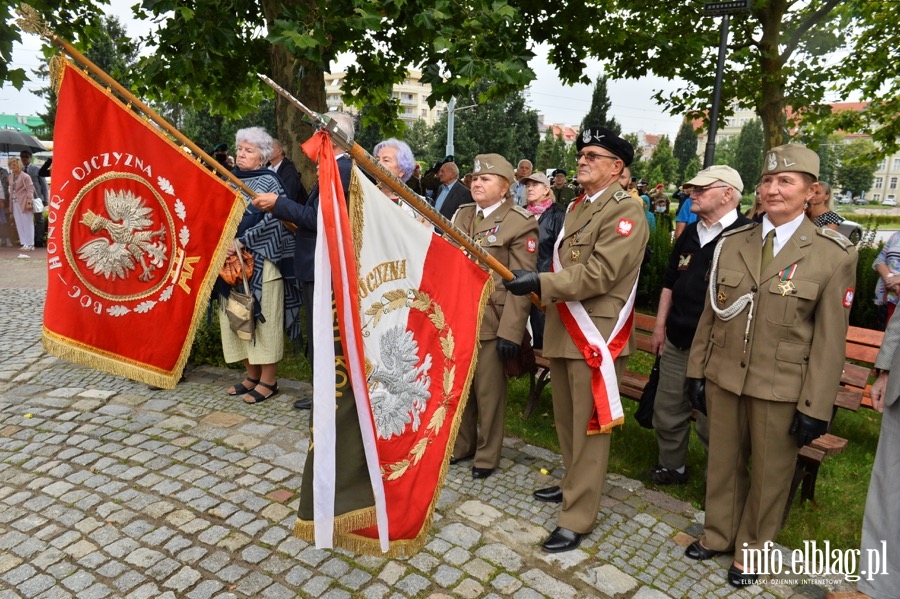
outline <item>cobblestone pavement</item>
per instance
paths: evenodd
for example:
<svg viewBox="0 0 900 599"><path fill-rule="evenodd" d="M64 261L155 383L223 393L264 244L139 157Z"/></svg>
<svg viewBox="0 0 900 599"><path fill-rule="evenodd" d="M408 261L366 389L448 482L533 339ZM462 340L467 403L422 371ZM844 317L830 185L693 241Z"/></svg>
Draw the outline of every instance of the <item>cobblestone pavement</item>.
<svg viewBox="0 0 900 599"><path fill-rule="evenodd" d="M669 597L823 597L826 589L812 584L784 586L771 582L736 592L723 580L729 557L698 564L683 557L683 549L701 530L702 512L633 480L610 474L596 529L576 551L550 556L539 551L538 544L554 525L557 507L532 501L529 491L553 483L560 467L559 455L508 438L499 474L474 482L465 463L450 467L429 539L422 553L407 559L389 559L318 549L291 536L308 439L308 412L293 411L291 402L311 392L307 383L281 379L282 393L260 406L247 406L222 391L236 380L235 371L204 367L188 370L187 379L174 390L152 391L144 385L61 361L43 352L40 341L43 289L0 289L0 329L4 343L0 374L0 599L21 598L133 599L290 598L512 597L517 599L595 597L649 599Z"/></svg>

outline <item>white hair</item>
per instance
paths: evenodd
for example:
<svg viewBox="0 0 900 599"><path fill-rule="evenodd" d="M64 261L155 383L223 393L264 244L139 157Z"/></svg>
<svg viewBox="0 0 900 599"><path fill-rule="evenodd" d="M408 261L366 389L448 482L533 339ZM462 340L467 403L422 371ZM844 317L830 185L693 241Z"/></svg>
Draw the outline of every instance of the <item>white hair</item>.
<svg viewBox="0 0 900 599"><path fill-rule="evenodd" d="M248 128L240 129L236 132L235 137L236 145L243 141L256 147L260 154L264 165L268 162L272 155L273 139L262 127L250 127Z"/></svg>

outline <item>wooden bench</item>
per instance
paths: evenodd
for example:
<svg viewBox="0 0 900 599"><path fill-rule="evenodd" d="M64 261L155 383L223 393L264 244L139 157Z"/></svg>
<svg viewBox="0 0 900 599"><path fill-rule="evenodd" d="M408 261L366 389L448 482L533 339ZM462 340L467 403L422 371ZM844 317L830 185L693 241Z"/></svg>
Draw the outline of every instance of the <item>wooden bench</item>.
<svg viewBox="0 0 900 599"><path fill-rule="evenodd" d="M835 401L829 431L839 409L844 409L856 412L861 407L872 408L869 379L873 373L873 365L882 343L884 332L850 326L845 341L845 355L846 359ZM783 518L786 521L799 486L801 493L801 505L805 500L815 504L815 486L819 469L823 461L830 456L840 454L846 449L848 441L829 432L800 449L789 495Z"/></svg>
<svg viewBox="0 0 900 599"><path fill-rule="evenodd" d="M837 391L831 423L840 408L856 412L861 406L872 408L869 380L874 362L883 339L883 332L857 327L849 327L845 342L845 362L839 387ZM819 467L827 457L842 453L848 445L848 441L829 432L800 449L784 515L786 521L798 488L801 492L801 502L808 501L815 502L815 488ZM549 361L542 356L539 350L535 350L537 367L530 374L530 390L524 414L525 418L530 417L536 409L543 391L549 382ZM637 350L651 354L651 338L656 316L635 313L635 342ZM649 376L626 369L623 373L620 388L622 396L639 401Z"/></svg>

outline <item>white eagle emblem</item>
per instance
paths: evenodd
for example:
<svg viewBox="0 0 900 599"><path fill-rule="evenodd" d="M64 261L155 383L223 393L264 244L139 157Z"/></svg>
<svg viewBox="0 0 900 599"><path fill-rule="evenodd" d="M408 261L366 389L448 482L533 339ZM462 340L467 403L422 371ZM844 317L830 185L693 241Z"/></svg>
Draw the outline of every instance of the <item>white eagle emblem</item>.
<svg viewBox="0 0 900 599"><path fill-rule="evenodd" d="M402 434L410 423L413 431L417 431L421 423L421 415L425 412L430 395L431 377L427 374L432 364L431 354L426 354L422 364L418 365L418 345L411 332L397 326L387 330L381 338L381 363L375 365L368 378L371 404L378 436L382 439L389 440L394 436Z"/></svg>
<svg viewBox="0 0 900 599"><path fill-rule="evenodd" d="M144 282L153 280L153 271L165 265L167 250L165 243L166 229L152 230L151 208L145 207L142 199L128 190L115 191L106 190L104 200L109 219L87 209L80 222L90 228L91 233L100 235L78 248L78 256L96 274L100 274L109 279L124 278L140 264L141 270L138 279Z"/></svg>
<svg viewBox="0 0 900 599"><path fill-rule="evenodd" d="M582 134L582 140L585 144L592 140L591 139L592 135L590 129L585 129Z"/></svg>
<svg viewBox="0 0 900 599"><path fill-rule="evenodd" d="M770 171L774 170L777 166L777 155L773 152L769 152L766 157L766 168Z"/></svg>
<svg viewBox="0 0 900 599"><path fill-rule="evenodd" d="M629 236L631 232L634 225L632 221L622 218L619 222L617 228L617 234L624 236Z"/></svg>
<svg viewBox="0 0 900 599"><path fill-rule="evenodd" d="M476 159L474 162L473 172L477 173L481 171L481 164L480 160Z"/></svg>

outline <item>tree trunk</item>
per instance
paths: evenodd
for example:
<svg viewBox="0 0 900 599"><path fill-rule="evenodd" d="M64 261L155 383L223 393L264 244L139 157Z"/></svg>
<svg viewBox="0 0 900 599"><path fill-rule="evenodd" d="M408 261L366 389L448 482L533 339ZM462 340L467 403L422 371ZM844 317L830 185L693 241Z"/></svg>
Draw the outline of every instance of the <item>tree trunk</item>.
<svg viewBox="0 0 900 599"><path fill-rule="evenodd" d="M320 113L327 111L324 78L325 71L322 65L316 65L298 60L285 48L279 45L272 45L269 77L309 108ZM275 94L275 112L277 127L276 137L284 144L286 156L295 163L301 175L303 185L308 192L317 180L316 165L304 155L301 146L314 132L314 128L302 121L303 113L282 96ZM279 15L282 4L315 4L315 0L263 0L262 5L267 22L271 23Z"/></svg>
<svg viewBox="0 0 900 599"><path fill-rule="evenodd" d="M785 116L784 91L786 83L782 68L783 61L779 53L779 41L781 34L781 23L787 8L785 0L773 0L761 11L760 20L763 30L759 46L761 57L760 64L761 82L760 89L759 114L762 121L764 137L764 151L782 144L786 121Z"/></svg>

